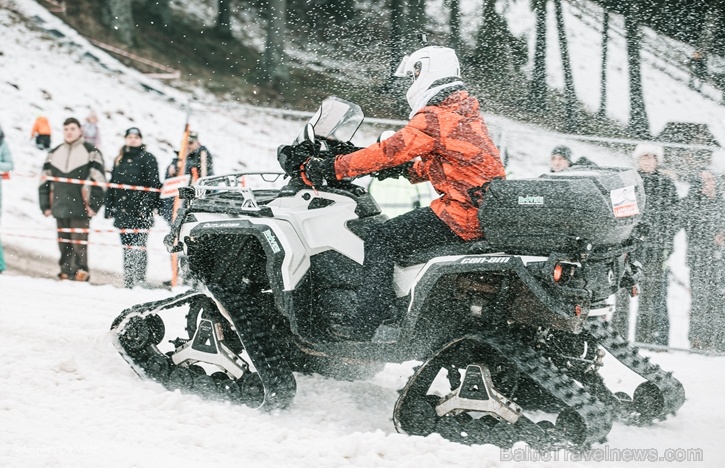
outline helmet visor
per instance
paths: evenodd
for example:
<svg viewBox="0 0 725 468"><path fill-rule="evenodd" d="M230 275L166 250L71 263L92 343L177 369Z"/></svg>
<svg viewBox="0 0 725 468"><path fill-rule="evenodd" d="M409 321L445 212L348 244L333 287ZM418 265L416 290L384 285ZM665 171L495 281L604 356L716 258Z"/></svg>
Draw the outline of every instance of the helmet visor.
<svg viewBox="0 0 725 468"><path fill-rule="evenodd" d="M396 70L392 76L399 77L407 77L412 74L412 70L406 70L406 67L411 56L406 54L402 59Z"/></svg>

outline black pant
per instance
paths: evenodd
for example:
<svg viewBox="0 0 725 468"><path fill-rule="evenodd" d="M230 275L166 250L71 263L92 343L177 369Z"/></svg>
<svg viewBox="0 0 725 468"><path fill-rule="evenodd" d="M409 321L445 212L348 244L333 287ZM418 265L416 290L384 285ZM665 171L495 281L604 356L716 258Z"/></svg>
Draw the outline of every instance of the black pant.
<svg viewBox="0 0 725 468"><path fill-rule="evenodd" d="M46 150L50 148L51 143L51 139L50 135L37 135L36 138L36 144L37 148Z"/></svg>
<svg viewBox="0 0 725 468"><path fill-rule="evenodd" d="M148 239L148 233L123 233L119 235L124 248L123 254L124 276L124 287L131 288L140 283L145 282L147 265L148 260L146 246Z"/></svg>
<svg viewBox="0 0 725 468"><path fill-rule="evenodd" d="M58 233L58 244L61 256L59 262L61 273L68 275L69 278L74 278L78 270L83 270L89 273L88 262L87 247L88 237L88 230L90 223L90 218L56 218ZM83 229L87 231L78 233L74 232L61 232L60 229Z"/></svg>
<svg viewBox="0 0 725 468"><path fill-rule="evenodd" d="M642 277L639 284L640 290L638 308L636 315L635 338L636 342L667 346L669 342L669 332L670 326L667 305L667 271L663 269L664 257L664 249L654 246L643 246L637 252L637 257L642 265ZM630 306L629 291L619 290L616 296L616 307L612 322L615 329L626 339L628 335L629 310Z"/></svg>
<svg viewBox="0 0 725 468"><path fill-rule="evenodd" d="M396 296L393 283L395 262L399 258L440 245L460 243L465 242L434 214L430 208L420 208L398 216L389 220L373 229L365 240L365 251L362 280L357 293L358 307L352 325L364 335L372 336L375 330L391 313L390 309Z"/></svg>

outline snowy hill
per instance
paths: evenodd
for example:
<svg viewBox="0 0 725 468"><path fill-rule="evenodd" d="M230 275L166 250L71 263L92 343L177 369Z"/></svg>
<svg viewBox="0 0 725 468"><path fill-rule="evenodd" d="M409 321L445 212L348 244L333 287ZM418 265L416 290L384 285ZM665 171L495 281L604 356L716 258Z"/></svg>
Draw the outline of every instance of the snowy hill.
<svg viewBox="0 0 725 468"><path fill-rule="evenodd" d="M111 345L107 331L115 315L132 304L165 298L168 291L116 288L117 277L97 278L96 285L54 281L57 255L53 220L42 217L37 205L37 181L45 155L29 141L30 126L40 112L51 120L57 144L63 119L73 114L82 120L90 108L99 113L107 166L120 145L125 128L139 126L150 151L156 155L162 168L168 164L181 138L189 97L127 68L95 48L34 2L0 0L0 22L3 33L0 58L2 101L0 121L16 162L16 171L3 187L3 211L0 233L4 245L22 255L6 257L11 269L0 278L0 466L127 467L246 465L270 467L407 466L510 466L501 450L490 446L461 446L435 436L423 438L396 434L390 419L397 393L411 373L414 363L392 364L374 378L363 382L340 382L316 376L298 376L298 394L291 410L270 414L164 390L160 385L139 380ZM673 353L646 353L683 382L689 398L677 416L647 429L616 424L598 453L652 448L661 462L578 461L562 451L553 454L549 460L520 463L516 466L670 466L663 457L680 454L667 449L701 450L705 460L685 466L721 467L725 451L720 441L725 433L721 390L725 381L720 370L725 358ZM218 173L240 169L276 169L274 149L298 135L301 118L220 103L199 91L189 121L214 154ZM509 169L515 177L534 176L547 170L549 150L566 137L494 116L487 116L498 141L509 149ZM654 119L696 115L714 124L723 121L723 111L670 79L645 69L653 93L646 96ZM121 273L121 251L116 233L92 233L91 270ZM669 303L673 322L672 344L686 346L688 297L682 288L671 286ZM151 239L150 279L157 282L170 278L169 257L160 245L166 226L160 218ZM584 154L599 163L629 164L629 157L571 139L576 155ZM613 365L606 375L612 386L629 392L637 382ZM576 28L579 58L597 41ZM34 260L44 266L43 278L27 277L22 264ZM626 116L626 99L611 90L612 110ZM674 260L680 276L686 279L681 236ZM582 71L574 79L586 81L586 69L595 75L597 66L582 59ZM91 227L100 230L112 228L107 219L94 218ZM357 143L370 143L375 131L367 129ZM528 17L520 12L522 28Z"/></svg>

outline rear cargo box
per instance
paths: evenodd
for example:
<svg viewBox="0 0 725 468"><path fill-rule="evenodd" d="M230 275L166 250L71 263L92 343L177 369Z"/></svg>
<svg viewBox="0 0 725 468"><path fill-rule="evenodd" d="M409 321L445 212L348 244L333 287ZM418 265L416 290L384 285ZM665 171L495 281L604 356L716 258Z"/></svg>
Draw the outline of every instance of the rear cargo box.
<svg viewBox="0 0 725 468"><path fill-rule="evenodd" d="M535 179L513 180L494 180L488 186L479 214L486 240L495 247L506 251L547 255L552 252L575 252L588 243L596 247L618 245L629 238L640 217L645 205L645 197L641 179L635 170L627 168L600 168L582 167L544 175Z"/></svg>

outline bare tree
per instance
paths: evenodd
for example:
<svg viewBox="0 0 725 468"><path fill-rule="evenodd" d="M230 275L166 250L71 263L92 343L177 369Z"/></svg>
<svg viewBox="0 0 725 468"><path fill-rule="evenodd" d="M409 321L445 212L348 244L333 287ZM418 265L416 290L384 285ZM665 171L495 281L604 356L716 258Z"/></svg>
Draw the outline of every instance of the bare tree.
<svg viewBox="0 0 725 468"><path fill-rule="evenodd" d="M532 0L531 7L535 12L536 16L536 29L534 59L534 64L529 92L529 105L532 110L546 110L546 92L547 88L546 79L546 55L547 41L546 36L547 4L547 0Z"/></svg>
<svg viewBox="0 0 725 468"><path fill-rule="evenodd" d="M134 45L134 25L132 9L132 3L127 0L103 0L102 9L102 21L104 25L113 31L120 42L128 46Z"/></svg>
<svg viewBox="0 0 725 468"><path fill-rule="evenodd" d="M426 4L426 0L407 0L407 18L404 35L405 41L410 49L413 50L417 49L421 45L418 39L420 33L424 33L427 27Z"/></svg>
<svg viewBox="0 0 725 468"><path fill-rule="evenodd" d="M644 102L641 75L641 34L638 15L637 2L633 2L630 9L625 16L625 29L629 74L630 96L630 109L629 130L632 135L639 138L647 138L650 136L648 119Z"/></svg>
<svg viewBox="0 0 725 468"><path fill-rule="evenodd" d="M286 0L269 0L266 5L265 12L265 16L267 21L266 26L265 51L264 49L261 76L263 82L269 83L274 87L278 89L288 80L289 74L287 66L285 62L284 44L284 40L286 29Z"/></svg>
<svg viewBox="0 0 725 468"><path fill-rule="evenodd" d="M607 73L608 51L609 16L609 12L605 9L604 14L602 28L602 56L601 67L600 90L600 105L598 115L601 119L606 117L607 97Z"/></svg>
<svg viewBox="0 0 725 468"><path fill-rule="evenodd" d="M450 34L450 44L451 48L460 53L461 43L460 16L460 0L450 0L450 14L449 18Z"/></svg>
<svg viewBox="0 0 725 468"><path fill-rule="evenodd" d="M561 0L554 0L556 21L557 25L558 35L562 64L564 75L566 104L565 102L566 114L567 131L574 131L576 127L574 112L574 107L576 100L576 96L574 87L572 71L568 49L568 44L566 36L566 31L564 23Z"/></svg>
<svg viewBox="0 0 725 468"><path fill-rule="evenodd" d="M219 36L225 38L232 38L232 26L231 22L232 0L218 0L218 4L217 21L215 29Z"/></svg>
<svg viewBox="0 0 725 468"><path fill-rule="evenodd" d="M171 17L170 4L169 0L145 0L145 13L153 22L163 25L168 25L171 21Z"/></svg>

